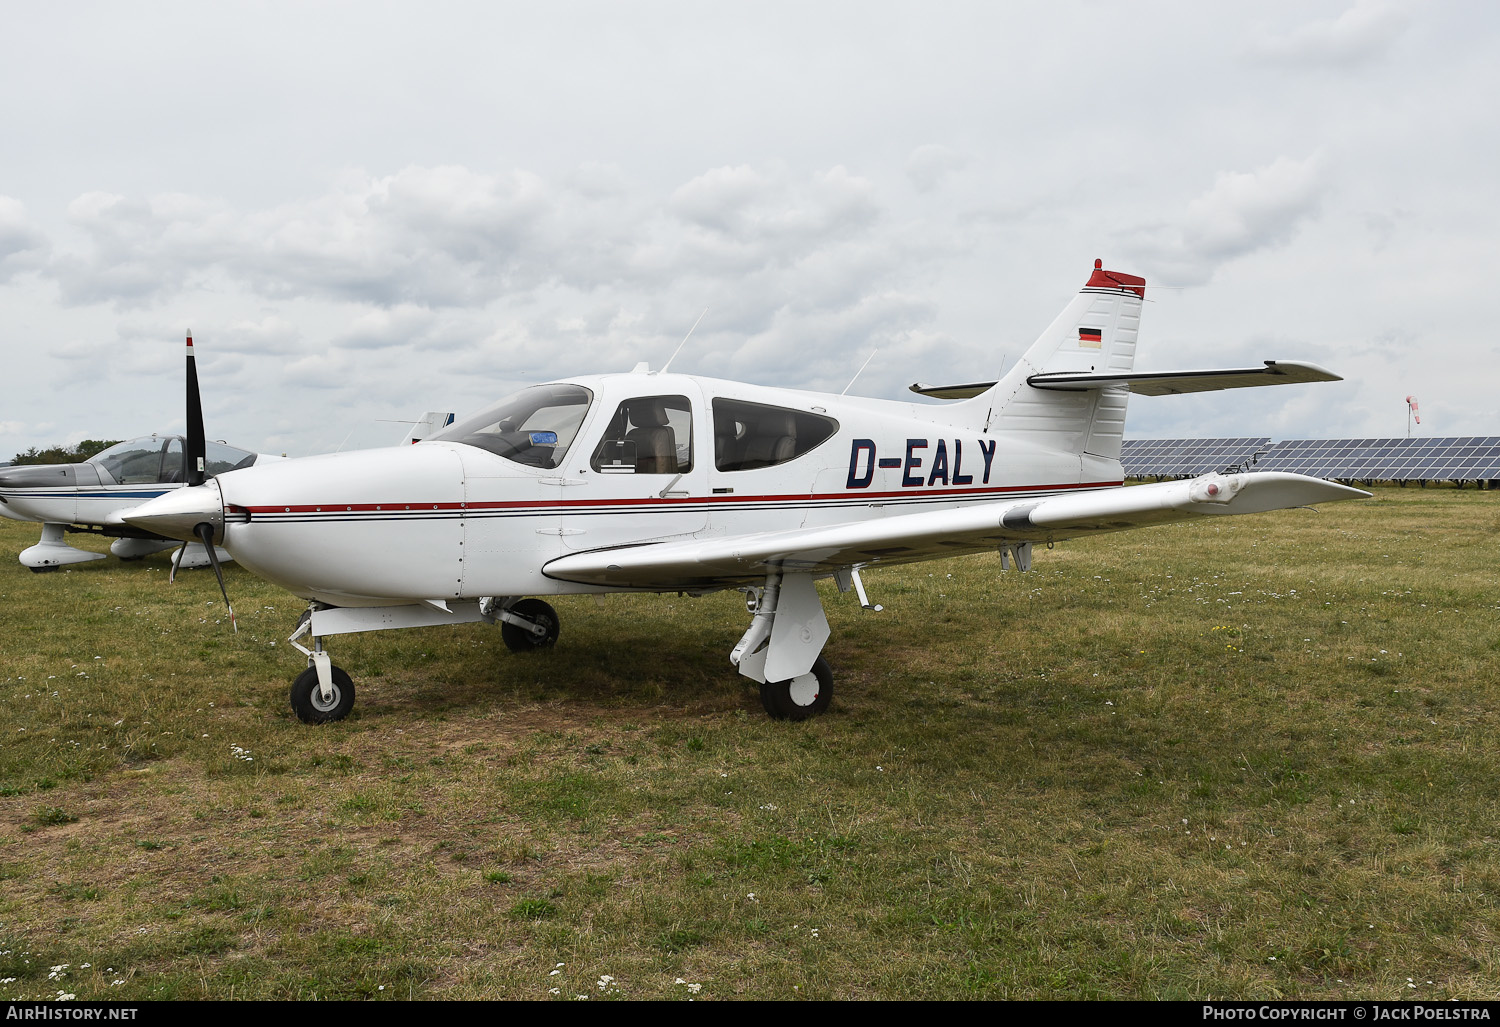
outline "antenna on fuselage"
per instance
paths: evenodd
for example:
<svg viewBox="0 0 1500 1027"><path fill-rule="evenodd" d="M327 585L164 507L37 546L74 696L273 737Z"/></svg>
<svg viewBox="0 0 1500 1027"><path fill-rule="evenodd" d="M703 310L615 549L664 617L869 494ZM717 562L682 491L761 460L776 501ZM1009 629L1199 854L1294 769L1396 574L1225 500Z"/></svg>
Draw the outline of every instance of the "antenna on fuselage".
<svg viewBox="0 0 1500 1027"><path fill-rule="evenodd" d="M659 371L654 372L658 374L665 373L672 362L681 350L691 336L698 325L707 314L709 308L705 308L687 334L668 360Z"/></svg>
<svg viewBox="0 0 1500 1027"><path fill-rule="evenodd" d="M846 394L874 357L879 351L877 347L870 355L842 391L840 395Z"/></svg>

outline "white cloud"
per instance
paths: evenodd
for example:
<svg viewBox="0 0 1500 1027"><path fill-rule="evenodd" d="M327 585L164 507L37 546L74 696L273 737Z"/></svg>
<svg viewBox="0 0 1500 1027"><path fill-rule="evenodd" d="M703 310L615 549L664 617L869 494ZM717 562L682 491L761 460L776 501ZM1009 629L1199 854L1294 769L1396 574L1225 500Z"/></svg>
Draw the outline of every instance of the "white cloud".
<svg viewBox="0 0 1500 1027"><path fill-rule="evenodd" d="M24 271L32 270L40 264L48 246L46 236L30 221L24 204L12 197L0 195L0 283L5 281Z"/></svg>
<svg viewBox="0 0 1500 1027"><path fill-rule="evenodd" d="M744 274L796 263L817 252L868 232L881 216L874 184L840 166L799 181L783 173L769 174L743 167L715 169L691 180L674 191L669 208L688 229L678 240L676 271L690 271L711 268L723 273Z"/></svg>
<svg viewBox="0 0 1500 1027"><path fill-rule="evenodd" d="M388 306L404 304L470 305L535 279L535 267L546 262L549 241L544 227L556 206L555 192L535 176L518 170L506 176L485 176L459 166L411 167L388 177L349 182L334 192L306 201L248 215L259 242L236 260L230 270L270 297L314 295Z"/></svg>
<svg viewBox="0 0 1500 1027"><path fill-rule="evenodd" d="M748 166L722 167L707 172L678 187L672 196L671 209L684 220L714 231L731 234L752 220L745 213L751 211L770 188L770 180Z"/></svg>
<svg viewBox="0 0 1500 1027"><path fill-rule="evenodd" d="M347 330L334 340L334 346L353 349L380 349L410 344L433 328L438 319L431 309L410 304L402 304L392 308L381 308L364 313L355 318Z"/></svg>
<svg viewBox="0 0 1500 1027"><path fill-rule="evenodd" d="M283 316L269 314L258 319L245 318L230 321L221 328L217 328L211 341L214 354L237 354L255 359L299 353L305 345L297 326ZM195 353L195 359L203 358Z"/></svg>
<svg viewBox="0 0 1500 1027"><path fill-rule="evenodd" d="M283 380L325 390L366 377L371 351L396 350L460 374L477 349L498 349L503 367L568 375L592 358L606 367L667 355L670 336L708 307L703 332L683 361L734 369L763 380L797 381L810 353L839 353L931 320L932 305L892 292L895 274L907 275L944 248L875 238L884 208L875 183L840 166L809 174L744 166L714 168L679 185L665 205L655 205L612 170L593 167L551 179L523 171L491 176L460 166L410 167L386 177L346 176L321 196L264 210L236 211L214 201L177 194L140 200L99 192L81 195L68 210L85 243L56 257L51 269L72 302L178 309L227 286L266 310L208 326L219 372L252 374L255 359L291 355ZM59 355L94 378L110 373L118 340L100 339L65 347ZM316 330L287 316L292 304L334 303L346 316ZM179 338L181 330L156 317L118 330L139 343Z"/></svg>
<svg viewBox="0 0 1500 1027"><path fill-rule="evenodd" d="M915 149L908 157L905 164L905 174L918 191L924 193L932 192L951 174L967 165L969 161L967 157L946 146L935 144L926 144Z"/></svg>
<svg viewBox="0 0 1500 1027"><path fill-rule="evenodd" d="M1133 230L1123 242L1166 281L1175 284L1200 284L1211 279L1218 267L1231 260L1289 242L1303 222L1316 214L1325 186L1322 160L1315 154L1300 161L1281 156L1269 165L1252 172L1221 172L1210 190L1187 204L1180 218L1165 224Z"/></svg>
<svg viewBox="0 0 1500 1027"><path fill-rule="evenodd" d="M867 232L880 215L874 184L839 167L803 178L740 167L710 171L678 187L667 209L655 208L594 168L553 181L525 171L488 176L460 166L410 167L388 177L347 179L320 197L259 211L239 212L202 198L172 195L140 200L98 192L81 195L68 210L85 243L54 258L52 271L70 303L156 304L206 282L227 279L271 301L318 297L393 309L481 307L493 302L522 303L549 282L585 291L622 283L650 290L686 277L752 273L791 265ZM371 345L375 337L354 328L345 344Z"/></svg>
<svg viewBox="0 0 1500 1027"><path fill-rule="evenodd" d="M163 194L144 201L98 191L81 195L68 206L68 219L87 239L82 248L58 250L47 268L59 285L65 302L76 304L111 302L119 306L143 306L205 278L245 246L235 214L225 204L185 194Z"/></svg>
<svg viewBox="0 0 1500 1027"><path fill-rule="evenodd" d="M1321 66L1346 66L1366 62L1382 56L1407 27L1409 18L1397 5L1383 0L1361 0L1334 18L1311 21L1283 34L1262 33L1252 44L1252 53L1261 60L1286 65Z"/></svg>

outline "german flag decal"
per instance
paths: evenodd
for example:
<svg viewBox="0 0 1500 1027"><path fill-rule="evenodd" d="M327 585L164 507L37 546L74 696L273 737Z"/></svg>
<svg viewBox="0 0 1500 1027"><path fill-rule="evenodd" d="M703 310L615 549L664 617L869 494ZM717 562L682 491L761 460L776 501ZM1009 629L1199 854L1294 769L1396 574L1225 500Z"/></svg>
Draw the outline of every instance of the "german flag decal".
<svg viewBox="0 0 1500 1027"><path fill-rule="evenodd" d="M1095 328L1079 328L1079 343L1080 347L1097 349L1102 348L1102 330Z"/></svg>

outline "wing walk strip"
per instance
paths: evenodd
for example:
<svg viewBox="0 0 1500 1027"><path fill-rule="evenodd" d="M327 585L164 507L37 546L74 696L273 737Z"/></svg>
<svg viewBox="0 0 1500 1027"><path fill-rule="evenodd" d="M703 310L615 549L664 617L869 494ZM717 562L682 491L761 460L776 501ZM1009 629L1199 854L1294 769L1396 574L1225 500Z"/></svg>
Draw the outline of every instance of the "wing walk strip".
<svg viewBox="0 0 1500 1027"><path fill-rule="evenodd" d="M793 508L810 509L885 507L916 507L948 503L1035 498L1119 486L1119 481L1039 486L1014 486L969 490L947 490L921 493L897 492L743 497L719 496L702 498L547 501L501 503L385 504L347 504L340 506L243 507L230 504L226 509L226 523L309 523L411 521L559 516L641 515L665 512L756 511Z"/></svg>

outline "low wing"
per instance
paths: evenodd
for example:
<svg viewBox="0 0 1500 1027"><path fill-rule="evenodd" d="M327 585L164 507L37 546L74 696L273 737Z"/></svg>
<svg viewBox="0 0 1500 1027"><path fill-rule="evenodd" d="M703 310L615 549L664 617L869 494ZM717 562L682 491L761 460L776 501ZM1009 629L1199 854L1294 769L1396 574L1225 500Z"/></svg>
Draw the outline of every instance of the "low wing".
<svg viewBox="0 0 1500 1027"><path fill-rule="evenodd" d="M1263 367L1186 371L1110 374L1064 372L1029 376L1026 383L1035 388L1053 391L1083 391L1113 387L1126 388L1134 394L1159 396L1239 388L1342 380L1341 376L1310 362L1266 360ZM934 386L917 383L909 387L912 392L938 399L965 399L981 395L996 382L941 386Z"/></svg>
<svg viewBox="0 0 1500 1027"><path fill-rule="evenodd" d="M572 554L553 560L542 569L550 578L611 587L669 591L703 591L763 582L768 568L779 566L785 571L826 575L844 567L908 562L989 550L1008 543L1050 541L1208 516L1257 512L1370 496L1365 491L1314 478L1289 473L1257 472L1104 489L1045 498L977 505L951 510L906 514L863 521L711 539L665 542Z"/></svg>

